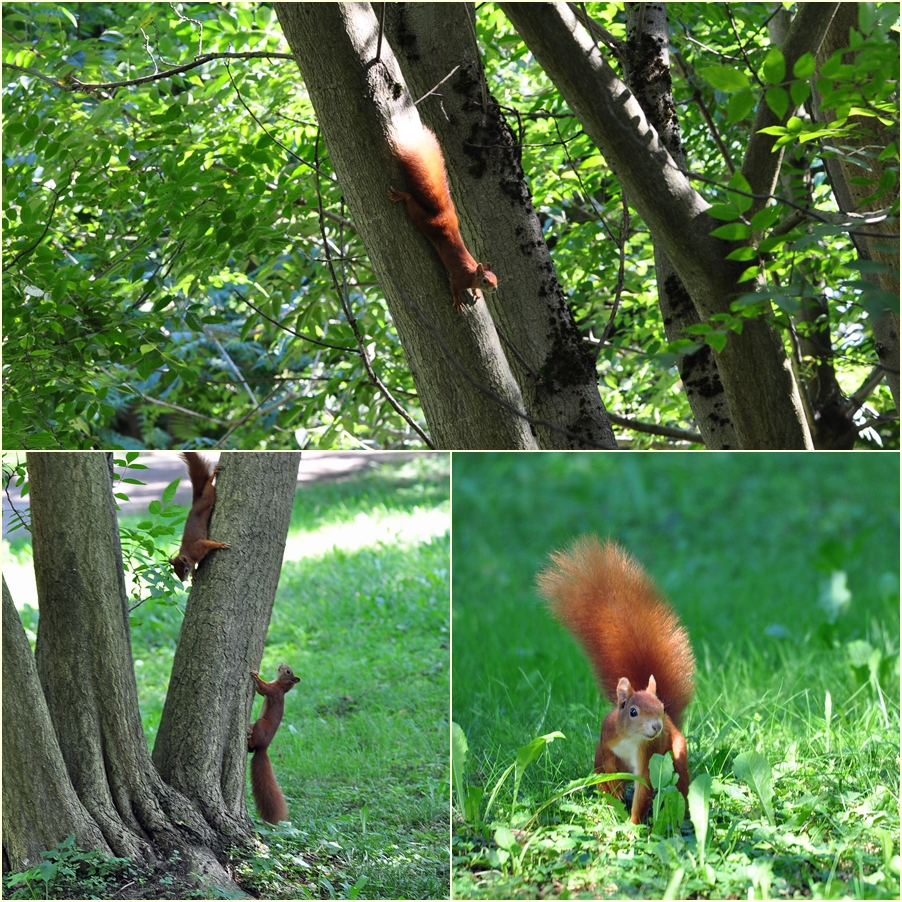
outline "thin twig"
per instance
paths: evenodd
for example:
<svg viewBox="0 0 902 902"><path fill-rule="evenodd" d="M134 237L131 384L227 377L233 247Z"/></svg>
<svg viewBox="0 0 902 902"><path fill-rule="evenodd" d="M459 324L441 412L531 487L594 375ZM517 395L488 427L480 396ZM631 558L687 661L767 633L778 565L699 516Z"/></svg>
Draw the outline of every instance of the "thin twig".
<svg viewBox="0 0 902 902"><path fill-rule="evenodd" d="M198 58L189 63L146 76L119 82L105 83L85 83L68 74L63 80L49 77L35 70L8 63L3 63L3 68L13 69L44 80L67 92L78 92L91 93L102 90L110 90L150 83L180 74L219 59L294 59L292 54L257 51L253 52L225 52L209 54Z"/></svg>
<svg viewBox="0 0 902 902"><path fill-rule="evenodd" d="M629 233L630 221L628 200L625 189L621 185L622 191L623 219L619 242L619 258L618 277L615 292L614 301L609 319L601 336L595 356L596 360L609 337L613 327L614 321L620 306L622 293L625 281L625 246Z"/></svg>
<svg viewBox="0 0 902 902"><path fill-rule="evenodd" d="M326 260L335 289L358 346L357 353L371 382L379 391L395 411L417 434L427 447L434 450L434 445L428 435L397 400L375 371L369 358L364 337L359 329L358 320L350 303L349 294L340 284L334 267L330 244L326 231L323 203L319 180L316 181L320 231ZM318 137L314 156L318 161ZM340 230L340 242L343 247L343 230Z"/></svg>
<svg viewBox="0 0 902 902"><path fill-rule="evenodd" d="M355 348L332 344L309 336L292 329L270 316L254 304L237 289L233 286L232 291L249 307L258 315L265 319L281 330L297 338L318 346L325 348L343 352L356 353Z"/></svg>
<svg viewBox="0 0 902 902"><path fill-rule="evenodd" d="M698 433L688 430L637 421L608 412L611 423L641 433L657 435L703 444L705 439Z"/></svg>

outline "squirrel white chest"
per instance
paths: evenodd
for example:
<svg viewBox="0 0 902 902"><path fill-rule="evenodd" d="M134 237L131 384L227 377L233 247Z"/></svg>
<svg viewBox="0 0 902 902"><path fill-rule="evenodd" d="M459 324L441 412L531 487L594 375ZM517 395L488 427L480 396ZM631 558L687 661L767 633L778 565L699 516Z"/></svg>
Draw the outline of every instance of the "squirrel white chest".
<svg viewBox="0 0 902 902"><path fill-rule="evenodd" d="M637 775L642 773L640 762L639 747L644 740L641 736L636 735L623 738L611 745L611 751L623 762L627 765L626 771Z"/></svg>

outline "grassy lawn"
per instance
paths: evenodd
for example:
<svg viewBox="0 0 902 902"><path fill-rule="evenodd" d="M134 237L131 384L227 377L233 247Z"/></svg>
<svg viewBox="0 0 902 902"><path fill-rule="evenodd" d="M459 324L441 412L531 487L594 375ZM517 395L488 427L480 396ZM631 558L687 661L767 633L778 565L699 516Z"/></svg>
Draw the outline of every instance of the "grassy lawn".
<svg viewBox="0 0 902 902"><path fill-rule="evenodd" d="M306 483L298 490L261 672L263 679L274 680L279 662L287 661L302 681L286 698L286 714L269 754L288 803L292 827L279 830L257 823L268 845L252 858L243 853L231 863L238 883L264 898L447 898L449 890L449 825L448 806L450 513L448 455L383 465L341 480ZM151 601L134 611L132 638L143 724L151 747L160 720L181 621L179 608ZM20 531L8 547L8 560L24 574L30 563L30 544ZM143 516L123 517L123 525L134 527ZM253 717L258 716L263 699L256 697ZM248 782L248 810L254 811Z"/></svg>
<svg viewBox="0 0 902 902"><path fill-rule="evenodd" d="M465 812L456 804L452 842L453 896L475 898L899 898L899 459L893 454L563 454L453 455L453 718L467 737L465 781L485 794ZM696 695L684 721L692 777L710 775L710 794L676 837L663 838L625 823L591 791L579 791L539 811L573 780L590 774L601 719L609 704L600 700L586 660L572 638L546 613L532 583L550 552L586 531L618 538L640 559L673 603L690 634L698 663ZM506 776L488 813L489 797L520 748L554 730L563 733L524 769L514 798L514 771Z"/></svg>

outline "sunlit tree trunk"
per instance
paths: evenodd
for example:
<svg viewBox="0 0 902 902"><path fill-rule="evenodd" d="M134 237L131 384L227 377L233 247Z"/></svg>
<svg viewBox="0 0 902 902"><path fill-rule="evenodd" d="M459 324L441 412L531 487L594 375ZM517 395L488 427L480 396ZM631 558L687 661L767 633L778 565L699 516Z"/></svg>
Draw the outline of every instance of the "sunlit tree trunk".
<svg viewBox="0 0 902 902"><path fill-rule="evenodd" d="M251 839L251 825L245 806L246 733L253 693L248 672L259 665L279 573L294 491L299 454L225 456L212 528L234 546L203 561L197 575L176 657L157 758L171 780L164 779L150 757L139 714L122 559L112 493L110 455L98 453L31 453L27 456L35 571L40 617L33 661L8 592L4 590L4 858L10 866L20 867L73 832L81 844L146 862L164 860L177 849L185 869L213 891L243 895L219 863L234 844Z"/></svg>
<svg viewBox="0 0 902 902"><path fill-rule="evenodd" d="M247 731L255 691L249 671L259 667L278 583L294 498L301 453L225 453L221 454L216 505L211 523L211 533L232 543L230 549L207 556L191 590L175 656L169 688L153 751L153 761L163 779L193 801L208 822L224 835L242 837L251 829L246 806Z"/></svg>
<svg viewBox="0 0 902 902"><path fill-rule="evenodd" d="M81 803L69 777L41 687L33 655L4 577L2 584L3 623L2 648L3 712L3 869L17 871L41 860L41 854L73 833L80 848L97 848L109 856L112 852L97 824Z"/></svg>
<svg viewBox="0 0 902 902"><path fill-rule="evenodd" d="M627 7L627 40L624 54L628 85L677 166L685 172L686 160L680 135L679 120L673 98L669 56L669 30L665 3L629 3ZM716 355L710 346L706 345L693 354L679 358L678 365L686 396L708 450L738 448L738 440L718 368ZM665 333L669 341L692 337L686 329L702 322L671 260L652 235L658 296Z"/></svg>
<svg viewBox="0 0 902 902"><path fill-rule="evenodd" d="M708 206L666 150L638 104L566 4L501 3L503 9L546 73L554 82L604 156L663 251L671 261L702 320L709 323L716 314L729 314L732 300L755 286L737 282L745 266L726 259L734 245L709 235L719 224L705 213ZM730 333L725 349L718 355L718 366L740 447L747 449L800 449L813 447L798 391L779 332L762 318L746 322L741 333ZM800 29L815 47L820 42L816 27L827 28L830 9L822 21L809 11ZM755 177L766 182L770 161L755 171ZM805 6L833 8L831 4L809 4ZM799 50L807 45L800 41L794 47Z"/></svg>

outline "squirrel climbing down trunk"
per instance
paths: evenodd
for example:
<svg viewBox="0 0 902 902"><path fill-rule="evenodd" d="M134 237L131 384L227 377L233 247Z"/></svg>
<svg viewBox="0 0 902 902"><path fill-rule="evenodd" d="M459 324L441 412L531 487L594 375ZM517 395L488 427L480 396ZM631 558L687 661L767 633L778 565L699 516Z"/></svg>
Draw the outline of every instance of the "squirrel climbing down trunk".
<svg viewBox="0 0 902 902"><path fill-rule="evenodd" d="M449 273L454 307L461 312L467 304L459 297L464 290L472 290L477 300L481 297L480 290L495 291L498 284L490 263L478 263L468 251L460 234L458 218L451 195L443 153L434 132L424 126L412 124L392 139L393 152L405 171L409 189L406 193L390 187L389 198L393 201L405 201L409 216L433 245Z"/></svg>
<svg viewBox="0 0 902 902"><path fill-rule="evenodd" d="M183 452L180 456L186 465L193 490L192 506L185 523L182 541L178 555L169 561L179 579L184 581L189 574L193 577L196 565L212 550L229 548L230 544L208 540L208 527L216 497L214 481L218 476L219 466L215 467L206 459L196 452Z"/></svg>
<svg viewBox="0 0 902 902"><path fill-rule="evenodd" d="M612 541L602 544L592 535L577 540L569 550L551 554L551 564L537 576L537 584L555 617L574 635L587 653L603 693L616 705L604 719L595 757L595 772L639 774L649 786L635 782L631 819L636 825L642 821L650 807L653 794L649 777L650 756L672 751L679 790L685 798L690 787L686 739L680 731L683 712L693 696L695 660L686 630L644 569L628 554ZM623 798L623 780L600 784L601 790Z"/></svg>
<svg viewBox="0 0 902 902"><path fill-rule="evenodd" d="M264 820L273 824L288 820L288 810L284 796L279 786L267 751L280 725L284 712L284 696L299 680L287 664L281 663L278 669L277 679L271 682L262 681L257 671L251 671L257 693L265 698L260 716L248 730L248 751L253 753L251 764L251 777L252 791L258 815Z"/></svg>

